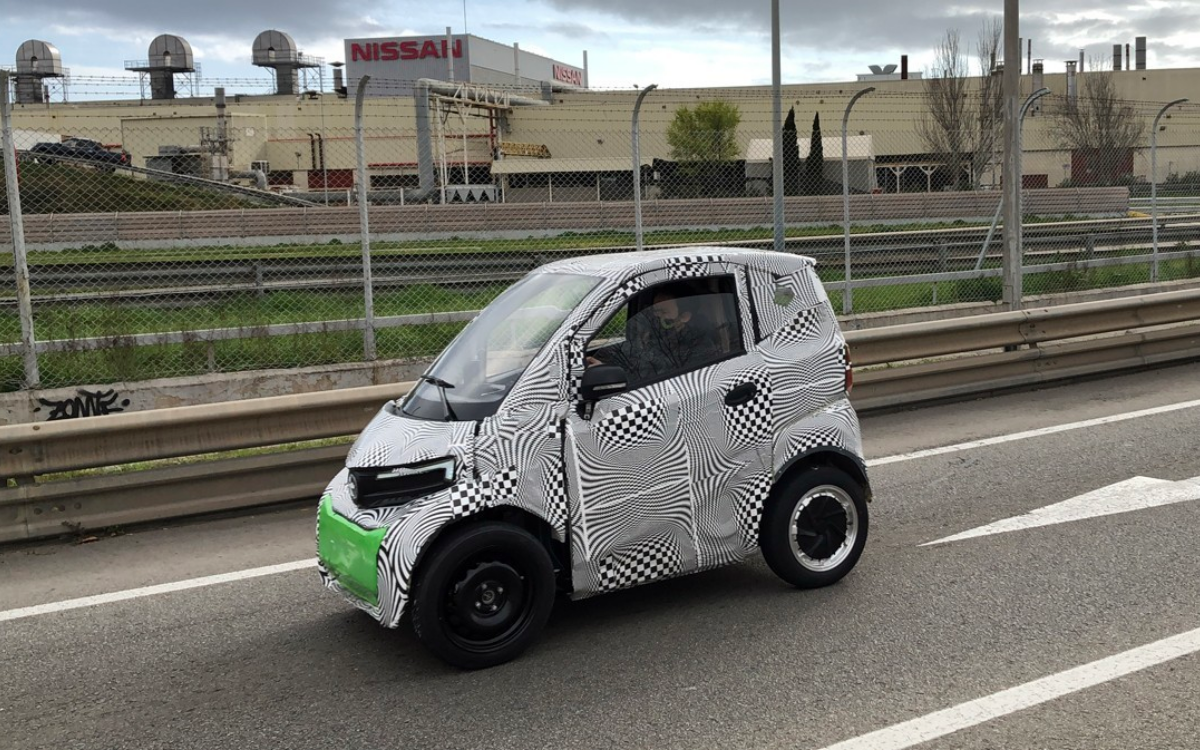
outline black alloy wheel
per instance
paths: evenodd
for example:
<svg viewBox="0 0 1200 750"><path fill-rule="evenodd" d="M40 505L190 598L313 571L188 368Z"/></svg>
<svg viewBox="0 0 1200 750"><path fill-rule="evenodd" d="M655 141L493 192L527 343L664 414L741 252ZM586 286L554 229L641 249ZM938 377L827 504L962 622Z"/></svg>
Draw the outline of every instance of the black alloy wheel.
<svg viewBox="0 0 1200 750"><path fill-rule="evenodd" d="M760 541L764 558L773 571L782 579L799 588L814 588L831 585L849 573L857 563L865 547L868 529L868 511L864 490L852 477L833 467L817 466L789 475L773 491L760 525Z"/></svg>

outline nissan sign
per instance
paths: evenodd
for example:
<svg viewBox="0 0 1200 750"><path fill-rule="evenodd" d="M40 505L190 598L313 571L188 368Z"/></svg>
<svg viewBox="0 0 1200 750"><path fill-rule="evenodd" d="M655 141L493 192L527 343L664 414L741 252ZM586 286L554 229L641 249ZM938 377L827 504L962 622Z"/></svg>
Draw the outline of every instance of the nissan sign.
<svg viewBox="0 0 1200 750"><path fill-rule="evenodd" d="M370 77L365 94L369 96L401 96L413 93L416 82L424 79L503 86L517 83L518 71L522 82L548 83L561 88L584 88L586 74L581 68L511 46L464 34L445 36L405 36L345 39L344 44L346 82L351 86L365 76Z"/></svg>
<svg viewBox="0 0 1200 750"><path fill-rule="evenodd" d="M578 69L559 64L553 64L553 76L555 80L579 87L583 87L583 71Z"/></svg>
<svg viewBox="0 0 1200 750"><path fill-rule="evenodd" d="M350 43L350 61L398 61L423 60L429 58L441 59L450 56L450 48L446 39L431 39L422 40L396 40L377 42ZM462 58L463 54L462 39L455 39L452 49L453 58Z"/></svg>

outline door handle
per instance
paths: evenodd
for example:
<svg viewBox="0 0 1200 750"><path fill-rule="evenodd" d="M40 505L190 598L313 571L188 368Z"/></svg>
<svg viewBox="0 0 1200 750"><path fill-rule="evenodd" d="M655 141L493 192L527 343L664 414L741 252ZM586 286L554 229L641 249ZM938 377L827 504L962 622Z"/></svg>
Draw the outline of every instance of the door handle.
<svg viewBox="0 0 1200 750"><path fill-rule="evenodd" d="M736 386L727 392L724 400L726 405L731 406L736 406L747 403L756 396L758 391L757 386L754 382L748 382Z"/></svg>

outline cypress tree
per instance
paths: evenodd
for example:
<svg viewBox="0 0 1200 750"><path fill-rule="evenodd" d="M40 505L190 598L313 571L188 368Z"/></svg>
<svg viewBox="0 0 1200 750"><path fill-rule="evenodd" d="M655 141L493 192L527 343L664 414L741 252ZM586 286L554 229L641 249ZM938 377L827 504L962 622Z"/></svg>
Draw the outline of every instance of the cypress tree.
<svg viewBox="0 0 1200 750"><path fill-rule="evenodd" d="M794 107L791 107L781 131L784 195L801 195L802 163L799 153Z"/></svg>
<svg viewBox="0 0 1200 750"><path fill-rule="evenodd" d="M819 114L816 113L813 121L809 155L804 163L803 192L807 195L824 194L824 182L823 171L824 163L823 146Z"/></svg>

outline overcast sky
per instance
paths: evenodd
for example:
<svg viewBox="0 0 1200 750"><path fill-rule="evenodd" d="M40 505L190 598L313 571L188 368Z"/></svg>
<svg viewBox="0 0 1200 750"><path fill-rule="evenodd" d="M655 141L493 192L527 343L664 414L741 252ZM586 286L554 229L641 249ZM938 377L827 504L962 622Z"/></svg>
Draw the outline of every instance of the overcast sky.
<svg viewBox="0 0 1200 750"><path fill-rule="evenodd" d="M249 64L251 42L259 31L274 27L290 33L304 52L330 61L343 59L343 38L444 33L446 26L497 41L578 65L588 50L591 86L610 88L657 83L661 87L752 85L770 83L770 3L766 0L465 0L451 0L111 0L57 0L52 6L20 0L0 0L0 65L12 66L18 45L30 38L55 43L72 75L81 79L71 94L76 98L125 90L129 84L105 83L88 77L123 77L124 60L146 59L149 42L160 33L180 34L192 44L205 78L248 81L232 89L251 91L251 79L268 80L268 73ZM851 2L781 1L784 82L851 81L871 64L899 63L901 54L908 54L912 70L928 70L934 48L947 28L958 28L972 43L984 17L1002 14L1003 0L987 2L931 0L855 0ZM1113 43L1133 44L1135 36L1147 36L1149 67L1200 67L1200 1L1025 0L1020 35L1033 39L1034 57L1046 59L1046 72L1058 72L1085 47L1089 58L1109 58Z"/></svg>

